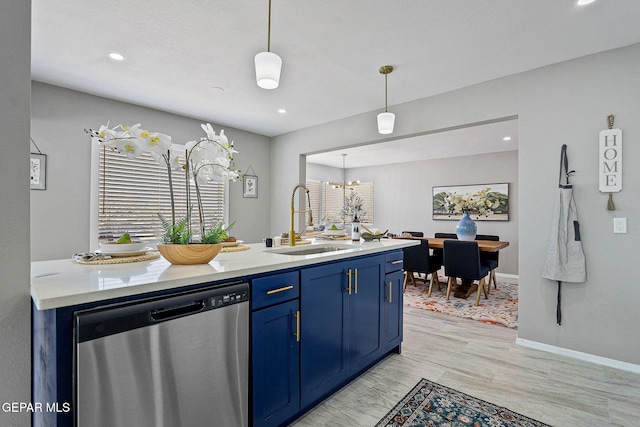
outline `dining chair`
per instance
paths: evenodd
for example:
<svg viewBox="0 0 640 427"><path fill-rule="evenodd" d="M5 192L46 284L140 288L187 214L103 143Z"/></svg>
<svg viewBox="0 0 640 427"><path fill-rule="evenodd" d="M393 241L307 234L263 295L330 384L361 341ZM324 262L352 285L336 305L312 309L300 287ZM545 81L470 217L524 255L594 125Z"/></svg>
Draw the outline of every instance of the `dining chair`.
<svg viewBox="0 0 640 427"><path fill-rule="evenodd" d="M497 286L495 274L495 270L497 269L499 262L499 252L481 252L481 263L489 268L490 272L488 283L488 291L490 294L491 286L492 281L496 290ZM480 240L499 241L499 236L495 235L476 235L476 240Z"/></svg>
<svg viewBox="0 0 640 427"><path fill-rule="evenodd" d="M434 274L442 267L441 258L430 254L427 240L421 240L420 245L403 248L404 261L403 262L405 273L405 279L403 289L406 288L407 281L411 281L414 286L416 286L414 273L425 274L425 284L428 275L431 274L428 296L430 297L434 280L440 290L440 285L437 279L437 274Z"/></svg>
<svg viewBox="0 0 640 427"><path fill-rule="evenodd" d="M424 233L423 232L407 231L403 231L401 235L410 235L413 237L424 237Z"/></svg>
<svg viewBox="0 0 640 427"><path fill-rule="evenodd" d="M436 238L442 238L457 239L457 235L454 233L435 233L434 236ZM434 249L434 254L443 257L443 249Z"/></svg>
<svg viewBox="0 0 640 427"><path fill-rule="evenodd" d="M447 240L444 243L444 264L445 274L448 278L447 291L447 300L449 299L451 288L453 283L456 278L463 280L478 281L476 301L476 306L479 305L481 289L483 291L486 299L488 299L488 295L485 278L489 273L489 269L481 264L478 243L473 241Z"/></svg>

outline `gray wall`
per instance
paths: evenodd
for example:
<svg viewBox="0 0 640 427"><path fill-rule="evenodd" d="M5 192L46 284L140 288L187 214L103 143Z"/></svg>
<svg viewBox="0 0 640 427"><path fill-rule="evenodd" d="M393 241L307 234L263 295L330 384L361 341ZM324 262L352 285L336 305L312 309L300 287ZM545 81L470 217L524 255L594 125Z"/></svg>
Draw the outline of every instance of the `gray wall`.
<svg viewBox="0 0 640 427"><path fill-rule="evenodd" d="M95 96L33 81L32 93L31 134L42 152L47 154L47 191L31 191L31 260L36 261L40 260L69 258L73 253L98 249L89 247L90 137L84 132L85 128L96 128L110 120L110 125L142 123L144 128L169 134L176 143L184 143L204 135L200 125L203 121ZM223 129L230 140L234 140L236 167L244 173L251 164L259 179L259 198L242 198L242 181L229 183L229 220L237 222L231 233L246 242L258 242L269 228L270 170L270 139L264 136L212 123L215 130Z"/></svg>
<svg viewBox="0 0 640 427"><path fill-rule="evenodd" d="M510 221L478 221L478 233L499 235L502 240L510 241L510 247L500 252L499 273L518 274L518 151L505 152L425 161L409 162L379 166L346 169L346 180L374 181L374 191L375 227L395 233L405 230L422 231L428 236L438 232L455 232L457 221L433 220L431 211L432 201L432 186L493 183L509 183L510 213ZM307 162L306 175L311 180L342 182L342 169Z"/></svg>
<svg viewBox="0 0 640 427"><path fill-rule="evenodd" d="M519 122L519 298L519 338L629 363L640 364L640 329L632 326L640 322L640 313L634 305L640 296L633 267L637 261L637 233L631 213L638 210L640 203L636 197L640 179L633 167L640 155L638 112L640 108L640 43L631 46L581 58L408 103L390 107L396 115L396 129L392 138L517 115ZM564 285L563 296L563 324L559 327L555 321L556 284L541 277L557 189L559 151L563 143L567 143L571 169L576 170L573 181L588 267L586 283ZM377 135L374 112L281 135L272 141L272 174L273 188L289 188L305 178L305 170L285 167L297 163L299 156L328 149L391 139ZM623 130L625 175L623 191L615 196L618 217L629 217L629 234L613 234L613 214L605 209L607 196L598 192L598 132L606 128L607 114L616 114L615 125ZM271 205L271 232L287 227L287 202L284 194L274 192Z"/></svg>
<svg viewBox="0 0 640 427"><path fill-rule="evenodd" d="M3 2L0 15L0 57L2 61L0 76L0 146L0 219L0 299L0 341L2 347L0 361L0 402L30 402L30 304L29 289L30 275L29 252L29 176L28 172L29 158L30 47L31 13L30 1L17 1ZM30 416L26 413L9 413L0 411L0 426L26 426L30 424Z"/></svg>
<svg viewBox="0 0 640 427"><path fill-rule="evenodd" d="M353 168L348 171L349 179L374 182L374 192L375 226L383 231L387 229L394 233L399 233L404 230L423 231L426 236L432 236L437 232L447 232L454 233L458 221L440 220L432 220L432 186L501 183L509 183L510 221L477 221L478 233L499 235L501 239L511 242L509 247L501 251L498 272L518 275L518 153L514 151L499 153L385 165L381 167Z"/></svg>

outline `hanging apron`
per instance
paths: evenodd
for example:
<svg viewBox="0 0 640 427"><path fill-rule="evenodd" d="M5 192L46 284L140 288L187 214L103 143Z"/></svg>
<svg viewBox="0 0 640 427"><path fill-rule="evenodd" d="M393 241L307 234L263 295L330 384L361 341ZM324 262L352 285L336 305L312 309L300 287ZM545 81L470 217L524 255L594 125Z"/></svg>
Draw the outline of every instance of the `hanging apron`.
<svg viewBox="0 0 640 427"><path fill-rule="evenodd" d="M561 151L559 185L559 195L557 199L551 229L551 235L542 277L557 281L558 285L557 304L557 324L561 325L561 290L562 282L569 282L580 283L586 281L586 264L581 242L577 211L573 195L572 185L569 184L569 175L575 171L568 171L568 160L566 152L566 145L563 145ZM566 178L566 183L562 184L563 170Z"/></svg>

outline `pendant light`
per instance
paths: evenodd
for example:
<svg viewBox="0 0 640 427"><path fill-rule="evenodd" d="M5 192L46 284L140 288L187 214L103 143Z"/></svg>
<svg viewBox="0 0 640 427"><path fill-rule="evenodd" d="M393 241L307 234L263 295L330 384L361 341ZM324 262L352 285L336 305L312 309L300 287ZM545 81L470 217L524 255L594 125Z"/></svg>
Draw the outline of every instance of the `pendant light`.
<svg viewBox="0 0 640 427"><path fill-rule="evenodd" d="M379 72L385 76L385 112L378 114L377 118L378 126L378 130L380 134L391 134L393 131L395 119L395 114L387 112L387 75L393 71L393 67L390 65L387 65L380 67Z"/></svg>
<svg viewBox="0 0 640 427"><path fill-rule="evenodd" d="M268 38L267 51L258 53L255 57L255 61L256 79L258 86L264 89L274 89L278 87L279 83L282 64L281 58L276 54L270 51L270 39L271 17L271 0L269 0L268 25Z"/></svg>
<svg viewBox="0 0 640 427"><path fill-rule="evenodd" d="M342 182L326 182L326 185L332 186L334 189L343 188L343 193L348 189L352 191L356 189L350 187L360 185L360 180L352 181L346 181L346 169L345 162L347 154L342 154Z"/></svg>

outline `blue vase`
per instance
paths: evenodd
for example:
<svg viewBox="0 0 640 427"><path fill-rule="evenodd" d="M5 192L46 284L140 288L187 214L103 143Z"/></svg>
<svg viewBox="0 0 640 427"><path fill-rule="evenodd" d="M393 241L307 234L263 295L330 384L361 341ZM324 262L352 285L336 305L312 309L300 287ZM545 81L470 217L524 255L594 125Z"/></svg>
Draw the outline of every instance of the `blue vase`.
<svg viewBox="0 0 640 427"><path fill-rule="evenodd" d="M475 222L470 218L469 213L464 213L456 228L456 233L459 240L468 241L476 240L475 239L477 232L477 226Z"/></svg>

